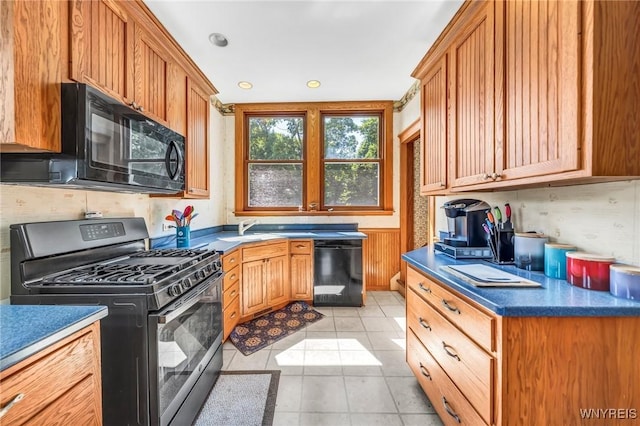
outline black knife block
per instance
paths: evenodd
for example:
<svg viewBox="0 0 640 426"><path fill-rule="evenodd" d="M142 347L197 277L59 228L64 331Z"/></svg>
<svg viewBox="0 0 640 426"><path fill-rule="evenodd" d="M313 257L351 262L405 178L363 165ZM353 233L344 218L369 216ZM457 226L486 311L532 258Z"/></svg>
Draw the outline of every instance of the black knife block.
<svg viewBox="0 0 640 426"><path fill-rule="evenodd" d="M514 247L513 243L514 235L514 230L501 230L497 228L494 228L494 234L487 236L489 246L492 250L493 256L492 262L500 264L512 264L514 261Z"/></svg>

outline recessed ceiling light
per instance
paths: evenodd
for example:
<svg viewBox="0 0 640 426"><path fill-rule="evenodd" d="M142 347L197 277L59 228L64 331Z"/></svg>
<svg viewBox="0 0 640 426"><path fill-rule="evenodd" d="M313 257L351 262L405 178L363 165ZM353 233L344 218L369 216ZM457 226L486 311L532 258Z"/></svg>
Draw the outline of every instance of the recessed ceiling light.
<svg viewBox="0 0 640 426"><path fill-rule="evenodd" d="M321 85L320 81L316 80L311 80L306 83L309 88L317 88Z"/></svg>
<svg viewBox="0 0 640 426"><path fill-rule="evenodd" d="M247 90L252 88L253 87L252 83L251 83L247 81L240 81L239 83L238 81L238 86L243 89L247 89Z"/></svg>
<svg viewBox="0 0 640 426"><path fill-rule="evenodd" d="M209 41L216 46L223 47L227 46L228 42L227 38L222 34L220 33L211 33L209 36Z"/></svg>

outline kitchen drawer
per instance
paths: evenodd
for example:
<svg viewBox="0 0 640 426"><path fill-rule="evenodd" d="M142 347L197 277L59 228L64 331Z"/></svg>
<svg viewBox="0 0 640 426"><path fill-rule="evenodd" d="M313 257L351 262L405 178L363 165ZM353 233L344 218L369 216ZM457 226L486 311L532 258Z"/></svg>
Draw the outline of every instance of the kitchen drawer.
<svg viewBox="0 0 640 426"><path fill-rule="evenodd" d="M480 345L490 352L495 351L495 321L494 317L490 316L444 287L444 286L433 281L411 267L407 268L407 284L409 288L413 288L417 294L427 301L440 313Z"/></svg>
<svg viewBox="0 0 640 426"><path fill-rule="evenodd" d="M462 393L457 388L412 331L407 330L407 362L441 419L445 425L463 425L476 426L487 425Z"/></svg>
<svg viewBox="0 0 640 426"><path fill-rule="evenodd" d="M223 271L227 272L228 271L229 271L240 263L240 254L241 254L240 250L236 250L232 252L224 255L222 261L223 267Z"/></svg>
<svg viewBox="0 0 640 426"><path fill-rule="evenodd" d="M413 289L407 292L407 325L419 338L424 345L438 362L487 423L491 423L491 405L492 399L494 359L441 315L429 304L417 295Z"/></svg>
<svg viewBox="0 0 640 426"><path fill-rule="evenodd" d="M295 240L289 242L290 250L290 254L311 254L313 249L313 242L310 240Z"/></svg>
<svg viewBox="0 0 640 426"><path fill-rule="evenodd" d="M223 291L225 291L230 288L233 284L239 281L241 268L236 264L236 266L225 272L225 274L223 282Z"/></svg>
<svg viewBox="0 0 640 426"><path fill-rule="evenodd" d="M288 249L288 242L284 241L277 243L262 243L258 246L243 248L242 251L242 262L248 262L250 261L268 258L284 255L287 255Z"/></svg>
<svg viewBox="0 0 640 426"><path fill-rule="evenodd" d="M88 376L70 390L29 420L28 424L41 426L48 425L72 425L95 426L102 426L102 421L101 402L95 398L94 389L101 387L101 383L95 383L96 379L94 375Z"/></svg>
<svg viewBox="0 0 640 426"><path fill-rule="evenodd" d="M99 336L94 336L93 330L99 330L99 323L90 332L82 331L73 335L75 339L61 345L53 347L51 351L46 349L3 372L0 376L2 393L0 397L0 406L4 407L19 394L23 395L22 400L14 404L2 419L2 424L21 425L46 408L54 404L68 392L74 392L74 388L87 377L100 378L99 363L95 361L100 355L94 350L100 346L94 344L94 338L99 340ZM98 395L89 401L92 405L99 404L91 411L97 411L101 419L101 405L95 401L100 401L102 396ZM68 412L74 407L60 407L59 412ZM99 384L96 389L101 389Z"/></svg>
<svg viewBox="0 0 640 426"><path fill-rule="evenodd" d="M239 290L240 286L239 284L239 280L234 281L229 287L224 290L223 295L223 306L226 308L230 303L233 299L239 295Z"/></svg>
<svg viewBox="0 0 640 426"><path fill-rule="evenodd" d="M225 341L235 326L237 325L240 318L240 297L238 296L232 300L227 307L224 308L223 331L223 335Z"/></svg>

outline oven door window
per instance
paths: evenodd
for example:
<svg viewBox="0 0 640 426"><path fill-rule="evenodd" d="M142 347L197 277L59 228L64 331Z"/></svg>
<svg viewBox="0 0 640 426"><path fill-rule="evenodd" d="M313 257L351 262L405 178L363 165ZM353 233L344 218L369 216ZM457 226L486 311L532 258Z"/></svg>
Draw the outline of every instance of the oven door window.
<svg viewBox="0 0 640 426"><path fill-rule="evenodd" d="M205 291L196 297L186 301L179 307L167 313L160 313L152 318L151 325L155 326L156 336L157 384L157 402L160 416L171 418L199 375L202 368L200 364L208 362L215 350L214 345L221 333L222 315L222 309L217 287L212 285Z"/></svg>

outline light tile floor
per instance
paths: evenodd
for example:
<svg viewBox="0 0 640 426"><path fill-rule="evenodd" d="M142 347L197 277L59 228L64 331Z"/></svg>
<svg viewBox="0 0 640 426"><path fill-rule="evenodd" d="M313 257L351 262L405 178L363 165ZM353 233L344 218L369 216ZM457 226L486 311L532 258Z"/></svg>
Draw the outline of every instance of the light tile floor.
<svg viewBox="0 0 640 426"><path fill-rule="evenodd" d="M368 292L366 306L361 308L341 307L323 307L315 309L325 314L325 318L249 356L243 356L229 340L224 345L224 370L281 370L274 422L274 426L317 425L341 426L345 425L424 426L443 425L405 361L405 301L401 294L389 291L379 292Z"/></svg>

